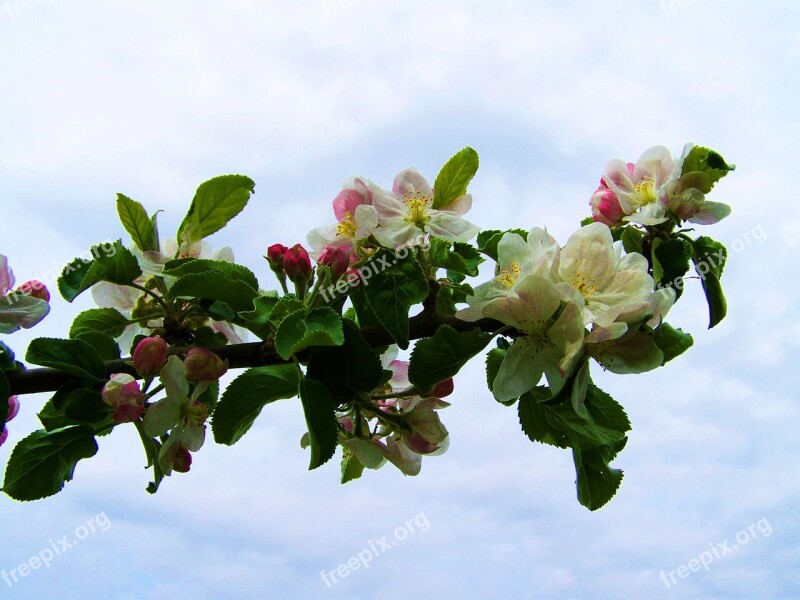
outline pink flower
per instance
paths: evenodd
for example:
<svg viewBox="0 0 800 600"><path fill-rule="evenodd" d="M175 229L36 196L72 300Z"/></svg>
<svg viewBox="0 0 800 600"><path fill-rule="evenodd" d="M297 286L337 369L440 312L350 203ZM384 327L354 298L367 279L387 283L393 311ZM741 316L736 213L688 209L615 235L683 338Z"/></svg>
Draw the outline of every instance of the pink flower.
<svg viewBox="0 0 800 600"><path fill-rule="evenodd" d="M0 431L0 447L4 444L7 439L8 435L8 430L4 427L2 431L1 433Z"/></svg>
<svg viewBox="0 0 800 600"><path fill-rule="evenodd" d="M357 259L356 249L366 241L378 225L378 217L373 205L373 193L371 185L362 178L354 178L345 183L344 189L333 199L333 208L338 224L317 228L308 233L307 240L312 250L311 255L316 259L330 246L340 247Z"/></svg>
<svg viewBox="0 0 800 600"><path fill-rule="evenodd" d="M189 472L192 462L192 456L190 452L181 446L178 449L173 462L173 470L180 473L185 473Z"/></svg>
<svg viewBox="0 0 800 600"><path fill-rule="evenodd" d="M5 296L13 286L15 282L15 278L12 270L8 265L7 257L0 254L0 297Z"/></svg>
<svg viewBox="0 0 800 600"><path fill-rule="evenodd" d="M50 302L50 294L46 286L42 283L36 280L32 280L27 282L26 282L19 286L16 291L42 300L46 302Z"/></svg>
<svg viewBox="0 0 800 600"><path fill-rule="evenodd" d="M197 381L210 381L219 379L227 372L229 365L229 360L223 361L221 358L206 348L194 347L187 351L184 361L186 368L186 379Z"/></svg>
<svg viewBox="0 0 800 600"><path fill-rule="evenodd" d="M114 374L102 390L102 400L114 409L114 420L118 423L124 423L136 421L144 411L144 398L138 383L130 374Z"/></svg>
<svg viewBox="0 0 800 600"><path fill-rule="evenodd" d="M20 404L17 396L11 396L8 400L8 408L9 406L8 415L6 418L6 423L10 422L16 417L18 413L20 408Z"/></svg>
<svg viewBox="0 0 800 600"><path fill-rule="evenodd" d="M605 180L601 178L600 185L591 198L589 203L592 208L592 215L595 221L600 222L610 227L618 226L621 223L625 213L620 205L617 195L606 185Z"/></svg>
<svg viewBox="0 0 800 600"><path fill-rule="evenodd" d="M133 356L134 366L141 376L147 377L157 375L165 363L169 352L169 345L162 337L150 337L144 339L139 342L134 351Z"/></svg>

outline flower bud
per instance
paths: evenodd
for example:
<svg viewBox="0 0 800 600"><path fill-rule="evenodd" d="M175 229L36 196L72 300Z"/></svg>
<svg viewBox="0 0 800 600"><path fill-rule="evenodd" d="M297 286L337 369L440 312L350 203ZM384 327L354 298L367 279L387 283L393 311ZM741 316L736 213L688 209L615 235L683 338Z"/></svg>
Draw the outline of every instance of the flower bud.
<svg viewBox="0 0 800 600"><path fill-rule="evenodd" d="M174 472L185 473L189 472L192 462L192 456L190 452L182 447L180 447L174 459L172 468Z"/></svg>
<svg viewBox="0 0 800 600"><path fill-rule="evenodd" d="M0 447L4 444L7 439L8 435L8 430L4 427L1 433L0 434Z"/></svg>
<svg viewBox="0 0 800 600"><path fill-rule="evenodd" d="M283 270L283 258L288 249L287 247L281 244L275 244L268 247L266 257L271 269L276 273L281 273Z"/></svg>
<svg viewBox="0 0 800 600"><path fill-rule="evenodd" d="M149 337L140 341L137 345L133 353L133 357L134 365L139 374L145 377L157 375L165 363L169 352L169 345L162 337Z"/></svg>
<svg viewBox="0 0 800 600"><path fill-rule="evenodd" d="M8 400L8 408L9 406L8 414L6 418L6 423L11 421L16 417L18 413L20 408L20 404L17 396L11 396Z"/></svg>
<svg viewBox="0 0 800 600"><path fill-rule="evenodd" d="M454 389L454 382L453 378L450 378L437 384L434 388L432 392L432 396L439 398L443 398L448 396L453 393Z"/></svg>
<svg viewBox="0 0 800 600"><path fill-rule="evenodd" d="M328 246L320 257L317 262L322 265L330 267L332 279L337 279L346 273L350 263L350 257L348 252L342 247Z"/></svg>
<svg viewBox="0 0 800 600"><path fill-rule="evenodd" d="M601 179L601 184L592 196L589 203L592 209L592 214L595 221L603 223L610 227L613 227L620 224L625 214L614 191L607 187L604 180Z"/></svg>
<svg viewBox="0 0 800 600"><path fill-rule="evenodd" d="M102 391L102 398L105 403L115 409L113 419L118 423L132 422L138 419L144 411L144 397L136 380L130 375L121 373L112 375L110 381L106 383Z"/></svg>
<svg viewBox="0 0 800 600"><path fill-rule="evenodd" d="M42 283L36 280L33 280L26 282L19 286L16 291L19 293L25 294L48 302L50 301L50 294L46 286Z"/></svg>
<svg viewBox="0 0 800 600"><path fill-rule="evenodd" d="M184 361L187 371L186 376L188 380L203 381L217 380L227 372L229 365L229 360L223 361L221 358L206 348L194 347L187 351Z"/></svg>
<svg viewBox="0 0 800 600"><path fill-rule="evenodd" d="M296 244L284 253L283 258L283 268L288 278L296 285L307 285L311 278L312 270L311 261L307 251L300 244Z"/></svg>

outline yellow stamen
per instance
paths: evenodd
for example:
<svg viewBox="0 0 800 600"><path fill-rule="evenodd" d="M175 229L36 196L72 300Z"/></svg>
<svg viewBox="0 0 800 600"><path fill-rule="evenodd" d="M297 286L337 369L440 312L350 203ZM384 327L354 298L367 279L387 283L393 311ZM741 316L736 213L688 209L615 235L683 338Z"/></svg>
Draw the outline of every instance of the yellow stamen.
<svg viewBox="0 0 800 600"><path fill-rule="evenodd" d="M500 271L495 280L507 287L507 288L511 288L518 280L521 274L521 268L519 263L515 262L511 264L509 269L504 269Z"/></svg>
<svg viewBox="0 0 800 600"><path fill-rule="evenodd" d="M427 215L427 210L431 201L431 197L423 194L418 191L411 194L404 194L403 201L407 206L409 210L409 214L406 218L407 222L423 228L429 219Z"/></svg>
<svg viewBox="0 0 800 600"><path fill-rule="evenodd" d="M337 227L336 234L338 236L350 238L354 238L356 234L357 228L352 215L351 211L346 211L344 217Z"/></svg>
<svg viewBox="0 0 800 600"><path fill-rule="evenodd" d="M591 277L577 272L570 283L580 292L582 296L587 297L598 292L599 290Z"/></svg>

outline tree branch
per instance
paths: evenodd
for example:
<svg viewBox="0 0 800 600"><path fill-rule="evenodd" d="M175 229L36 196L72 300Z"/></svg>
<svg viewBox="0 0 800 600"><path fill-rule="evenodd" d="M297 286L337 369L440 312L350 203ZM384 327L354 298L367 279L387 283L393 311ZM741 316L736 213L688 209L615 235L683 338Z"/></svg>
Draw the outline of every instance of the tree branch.
<svg viewBox="0 0 800 600"><path fill-rule="evenodd" d="M58 370L47 368L37 368L5 373L11 388L12 395L21 395L55 391L64 384L75 379L72 375ZM210 349L223 359L228 359L231 369L239 369L285 363L274 351L270 344L263 342L254 342L243 344L222 346ZM415 340L432 336L441 325L448 325L461 332L469 331L477 327L484 331L493 332L504 326L500 322L485 318L476 322L466 322L451 316L441 316L429 311L424 311L409 320L410 339ZM362 335L372 347L391 345L394 341L387 331L379 327L362 329ZM109 376L116 373L126 373L140 379L133 366L131 358L105 362L106 371Z"/></svg>

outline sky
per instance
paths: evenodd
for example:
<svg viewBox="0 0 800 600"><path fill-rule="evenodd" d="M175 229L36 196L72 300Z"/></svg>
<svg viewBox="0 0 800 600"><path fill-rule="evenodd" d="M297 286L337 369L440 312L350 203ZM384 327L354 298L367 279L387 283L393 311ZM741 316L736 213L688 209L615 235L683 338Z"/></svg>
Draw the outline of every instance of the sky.
<svg viewBox="0 0 800 600"><path fill-rule="evenodd" d="M147 495L143 453L132 427L102 439L96 458L78 464L74 481L55 497L27 505L0 497L0 569L4 573L43 555L52 561L0 585L0 598L101 598L105 600L326 598L796 598L800 596L798 402L800 326L791 311L800 223L790 186L800 158L800 5L790 1L610 0L601 3L446 0L135 1L0 0L0 246L21 281L37 278L52 284L52 270L99 241L125 236L115 216L115 193L126 193L160 215L163 236L176 229L198 184L218 174L243 173L256 180L256 193L243 214L210 240L215 247L230 246L267 289L275 287L262 257L268 244L304 242L306 231L332 221L330 201L350 175L362 175L388 187L399 170L413 165L432 179L451 154L469 144L482 156L469 219L485 228L545 227L563 244L589 210L587 203L609 158L635 159L648 147L662 143L678 155L687 140L712 147L738 166L711 194L734 208L728 220L701 229L732 249L723 280L729 303L729 318L710 332L700 284L694 279L668 321L694 334L695 348L659 371L621 378L594 370L595 381L624 405L634 425L627 447L613 465L626 471L620 491L607 507L590 513L575 500L574 471L569 453L530 442L520 431L515 411L492 400L478 358L457 377L452 406L441 414L452 439L446 455L425 458L420 476L407 479L390 465L341 487L336 462L309 473L307 453L298 444L305 427L298 401L271 405L244 438L232 448L206 443L188 474L168 479L156 496ZM71 305L56 297L51 314L40 326L5 339L20 355L34 337L65 337L73 316L93 305L88 293ZM47 395L26 396L0 456L3 465L15 441L37 428L36 413Z"/></svg>

